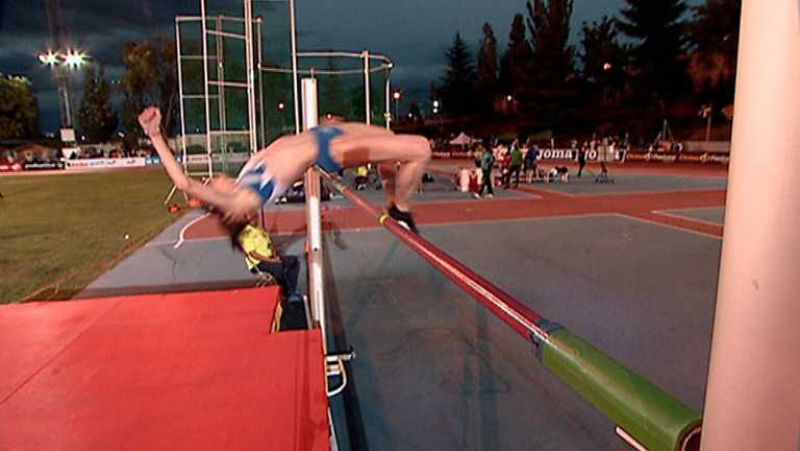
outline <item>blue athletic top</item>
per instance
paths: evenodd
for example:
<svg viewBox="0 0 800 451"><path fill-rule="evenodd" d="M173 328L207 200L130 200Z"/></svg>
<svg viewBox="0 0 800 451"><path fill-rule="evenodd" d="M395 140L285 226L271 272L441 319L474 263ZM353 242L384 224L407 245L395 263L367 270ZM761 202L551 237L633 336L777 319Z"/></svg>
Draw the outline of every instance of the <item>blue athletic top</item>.
<svg viewBox="0 0 800 451"><path fill-rule="evenodd" d="M242 169L237 179L238 185L255 191L261 198L263 203L269 203L284 193L288 187L278 186L272 175L263 161L254 162L250 160ZM330 157L330 144L331 140L345 133L340 129L335 127L323 127L314 128L310 130L316 138L318 149L318 153L315 164L326 171L334 173L339 171L343 168Z"/></svg>
<svg viewBox="0 0 800 451"><path fill-rule="evenodd" d="M272 177L263 161L259 161L255 163L251 160L242 168L236 182L239 186L251 189L257 193L265 204L273 200L283 194L287 187L279 187Z"/></svg>
<svg viewBox="0 0 800 451"><path fill-rule="evenodd" d="M318 154L315 164L325 171L334 173L339 172L343 167L333 160L330 155L330 144L331 140L344 134L342 130L336 127L319 126L310 130L316 138L318 146Z"/></svg>

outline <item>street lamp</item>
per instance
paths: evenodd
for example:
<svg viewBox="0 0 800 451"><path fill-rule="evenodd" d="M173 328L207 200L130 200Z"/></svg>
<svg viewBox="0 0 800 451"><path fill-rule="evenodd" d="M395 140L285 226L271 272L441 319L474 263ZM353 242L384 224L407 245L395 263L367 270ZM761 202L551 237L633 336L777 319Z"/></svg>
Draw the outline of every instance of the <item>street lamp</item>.
<svg viewBox="0 0 800 451"><path fill-rule="evenodd" d="M285 107L285 103L281 101L281 102L278 103L277 107L279 111L284 111Z"/></svg>
<svg viewBox="0 0 800 451"><path fill-rule="evenodd" d="M512 102L513 100L513 96L508 94L506 98L507 102Z"/></svg>
<svg viewBox="0 0 800 451"><path fill-rule="evenodd" d="M38 55L38 58L41 63L51 68L58 64L59 59L60 55L56 52L49 50L47 52L43 52Z"/></svg>
<svg viewBox="0 0 800 451"><path fill-rule="evenodd" d="M440 105L440 103L438 100L434 100L433 103L433 114L438 114Z"/></svg>
<svg viewBox="0 0 800 451"><path fill-rule="evenodd" d="M37 59L44 65L51 69L59 94L62 117L62 139L66 141L74 140L74 138L63 138L71 136L72 122L69 91L70 76L67 69L77 70L86 64L88 57L85 53L75 49L68 49L64 52L59 50L48 50L37 55Z"/></svg>
<svg viewBox="0 0 800 451"><path fill-rule="evenodd" d="M392 96L395 101L395 117L398 121L399 119L399 103L402 97L402 93L398 90L394 91L394 92Z"/></svg>
<svg viewBox="0 0 800 451"><path fill-rule="evenodd" d="M80 51L74 50L68 50L64 57L64 63L68 68L73 69L78 69L84 65L86 61L86 55Z"/></svg>

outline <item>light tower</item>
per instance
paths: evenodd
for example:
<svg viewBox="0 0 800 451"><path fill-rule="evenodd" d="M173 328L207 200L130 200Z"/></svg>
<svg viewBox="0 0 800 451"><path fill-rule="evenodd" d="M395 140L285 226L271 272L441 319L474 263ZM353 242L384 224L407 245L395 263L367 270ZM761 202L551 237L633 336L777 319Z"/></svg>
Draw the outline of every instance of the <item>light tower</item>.
<svg viewBox="0 0 800 451"><path fill-rule="evenodd" d="M62 129L71 129L73 126L72 122L69 89L69 69L66 64L60 64L59 57L64 58L71 57L70 64L75 61L74 56L64 53L67 47L67 31L61 14L60 5L60 0L45 0L46 11L53 45L52 49L45 53L39 56L40 60L51 68L54 80L59 96L59 100L61 115L61 125Z"/></svg>

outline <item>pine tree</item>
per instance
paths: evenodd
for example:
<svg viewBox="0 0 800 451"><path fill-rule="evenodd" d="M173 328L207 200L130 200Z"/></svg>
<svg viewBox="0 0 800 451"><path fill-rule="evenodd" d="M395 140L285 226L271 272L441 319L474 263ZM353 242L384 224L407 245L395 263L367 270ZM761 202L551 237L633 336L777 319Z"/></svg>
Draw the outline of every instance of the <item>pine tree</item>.
<svg viewBox="0 0 800 451"><path fill-rule="evenodd" d="M509 36L509 42L508 47L502 59L501 64L499 84L502 93L514 95L519 97L529 87L531 62L532 56L530 45L526 38L524 19L523 14L516 14L513 19Z"/></svg>
<svg viewBox="0 0 800 451"><path fill-rule="evenodd" d="M604 100L608 100L620 94L624 88L626 59L625 49L619 43L615 21L604 15L599 22L595 21L590 24L584 22L582 26L581 51L582 73L583 78L591 87L593 92L599 92Z"/></svg>
<svg viewBox="0 0 800 451"><path fill-rule="evenodd" d="M322 107L322 112L334 114L346 118L350 118L354 115L347 106L344 97L345 93L341 81L341 77L337 75L326 74L317 77L320 79L320 104ZM339 68L333 57L328 57L326 63L325 70L328 72L337 72ZM362 102L361 111L364 107Z"/></svg>
<svg viewBox="0 0 800 451"><path fill-rule="evenodd" d="M695 7L693 19L689 25L690 39L693 50L690 57L690 73L696 92L703 94L706 100L719 103L730 103L733 99L739 35L739 22L741 14L741 0L706 0L706 4Z"/></svg>
<svg viewBox="0 0 800 451"><path fill-rule="evenodd" d="M475 70L471 53L466 43L457 32L451 47L447 50L446 55L448 65L442 80L441 90L445 111L457 115L463 115L472 112L474 104Z"/></svg>
<svg viewBox="0 0 800 451"><path fill-rule="evenodd" d="M685 49L686 37L684 33L686 24L682 19L687 10L687 6L684 0L627 0L627 6L621 10L622 18L617 20L617 26L623 33L634 40L631 56L639 74L638 78L640 85L638 90L653 94L662 99L671 98L683 91L687 85L686 64L683 58Z"/></svg>
<svg viewBox="0 0 800 451"><path fill-rule="evenodd" d="M574 75L573 61L574 57L574 50L568 43L570 32L570 20L573 9L573 0L534 0L527 3L528 17L527 23L531 36L531 45L536 68L534 72L535 81L547 87L558 87L563 85L571 79Z"/></svg>
<svg viewBox="0 0 800 451"><path fill-rule="evenodd" d="M117 114L110 105L112 94L110 84L105 80L102 66L98 72L93 65L89 65L84 72L84 82L83 95L80 106L77 112L77 122L82 132L90 142L98 143L107 141L117 128L118 122Z"/></svg>
<svg viewBox="0 0 800 451"><path fill-rule="evenodd" d="M531 92L524 96L525 104L530 105L539 117L556 127L571 121L576 111L576 102L579 97L574 69L574 48L568 45L570 30L570 20L573 8L573 0L535 0L526 3L528 14L527 23L531 36L532 59L533 64L530 70Z"/></svg>
<svg viewBox="0 0 800 451"><path fill-rule="evenodd" d="M498 75L497 52L497 43L492 26L488 23L483 24L483 36L477 58L478 62L476 92L476 100L481 111L491 111L493 101L494 97L497 93Z"/></svg>

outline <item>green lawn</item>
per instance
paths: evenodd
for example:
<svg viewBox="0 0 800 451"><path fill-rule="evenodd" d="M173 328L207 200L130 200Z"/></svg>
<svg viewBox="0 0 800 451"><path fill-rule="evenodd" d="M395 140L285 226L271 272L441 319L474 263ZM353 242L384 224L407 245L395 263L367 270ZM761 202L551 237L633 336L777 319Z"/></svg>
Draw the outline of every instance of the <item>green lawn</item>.
<svg viewBox="0 0 800 451"><path fill-rule="evenodd" d="M175 219L162 204L171 184L161 169L136 171L32 176L0 176L0 192L4 196L0 201L0 303L18 302L33 299L67 299L143 244Z"/></svg>

